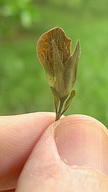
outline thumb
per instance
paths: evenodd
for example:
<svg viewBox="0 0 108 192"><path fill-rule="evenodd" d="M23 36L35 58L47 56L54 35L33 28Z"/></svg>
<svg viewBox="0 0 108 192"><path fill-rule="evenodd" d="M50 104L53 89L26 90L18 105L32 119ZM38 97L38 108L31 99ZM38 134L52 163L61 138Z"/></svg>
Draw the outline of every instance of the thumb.
<svg viewBox="0 0 108 192"><path fill-rule="evenodd" d="M99 122L91 117L86 116L82 115L73 115L61 119L50 126L44 133L34 148L25 166L19 179L17 187L16 192L51 192L60 192L58 191L67 192L74 192L72 191L81 192L93 192L95 188L95 192L108 192L108 132L104 125Z"/></svg>

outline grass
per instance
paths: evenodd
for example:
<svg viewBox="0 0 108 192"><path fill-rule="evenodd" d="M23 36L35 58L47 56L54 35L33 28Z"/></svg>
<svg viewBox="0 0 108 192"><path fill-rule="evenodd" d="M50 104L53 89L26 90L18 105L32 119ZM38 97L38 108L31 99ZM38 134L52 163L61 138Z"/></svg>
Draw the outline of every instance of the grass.
<svg viewBox="0 0 108 192"><path fill-rule="evenodd" d="M75 84L76 95L69 109L66 113L66 115L77 113L89 115L95 117L107 126L108 124L108 104L107 100L108 94L108 52L108 26L107 22L108 20L108 16L106 13L102 14L100 10L92 11L89 7L87 10L83 7L76 7L66 8L58 6L46 5L42 6L42 5L38 7L41 17L40 22L35 25L32 35L20 37L13 41L12 40L1 43L0 60L0 111L1 115L19 114L22 113L40 111L54 111L53 102L53 97L50 90L49 86L48 86L44 72L35 52L35 46L38 39L41 34L46 31L53 27L58 26L62 27L66 32L67 36L71 38L73 41L72 49L74 49L75 45L77 39L80 39L82 52L81 55L78 72L76 86Z"/></svg>

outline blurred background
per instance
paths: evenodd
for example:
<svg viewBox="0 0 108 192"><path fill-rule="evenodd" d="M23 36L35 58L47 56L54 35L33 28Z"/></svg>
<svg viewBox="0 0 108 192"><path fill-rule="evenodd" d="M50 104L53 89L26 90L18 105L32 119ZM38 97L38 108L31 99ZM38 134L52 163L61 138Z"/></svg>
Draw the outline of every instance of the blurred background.
<svg viewBox="0 0 108 192"><path fill-rule="evenodd" d="M80 39L81 47L81 58L80 58L76 84L74 88L76 91L76 95L72 102L71 106L65 114L67 115L76 113L89 115L99 120L108 127L108 101L107 103L108 95L108 0L102 0L50 0L0 0L0 115L9 115L26 113L30 112L47 111L54 111L53 96L48 85L44 71L38 59L36 52L36 46L38 38L45 32L52 28L57 26L62 27L65 31L67 36L72 39L72 51L74 49L77 39Z"/></svg>

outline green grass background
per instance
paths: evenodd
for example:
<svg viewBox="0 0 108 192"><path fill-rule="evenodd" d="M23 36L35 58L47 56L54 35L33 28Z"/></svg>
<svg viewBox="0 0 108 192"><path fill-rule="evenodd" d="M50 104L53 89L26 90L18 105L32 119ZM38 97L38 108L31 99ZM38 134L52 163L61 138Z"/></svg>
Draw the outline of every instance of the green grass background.
<svg viewBox="0 0 108 192"><path fill-rule="evenodd" d="M52 2L45 4L37 4L37 9L39 13L40 17L38 22L34 24L31 30L27 31L25 30L16 35L15 36L14 32L10 39L2 39L0 44L0 115L6 115L19 114L31 112L46 111L54 111L53 97L46 79L44 71L38 59L35 48L38 39L41 34L52 28L57 26L62 27L65 31L68 37L72 38L72 50L74 50L75 44L77 39L80 39L81 47L81 57L79 63L76 86L74 88L76 91L76 95L72 102L71 106L65 114L67 115L74 114L84 114L92 116L99 120L107 126L108 126L108 104L107 100L108 96L108 8L102 4L101 0L97 7L96 4L92 4L88 6L86 4L82 4L77 1L73 1L70 5L57 3Z"/></svg>

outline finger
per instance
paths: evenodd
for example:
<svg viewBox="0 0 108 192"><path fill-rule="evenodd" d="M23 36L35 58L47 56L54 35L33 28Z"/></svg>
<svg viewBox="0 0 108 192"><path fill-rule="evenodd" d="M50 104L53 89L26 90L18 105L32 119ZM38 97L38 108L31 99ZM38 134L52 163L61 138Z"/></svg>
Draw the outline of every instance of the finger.
<svg viewBox="0 0 108 192"><path fill-rule="evenodd" d="M56 132L58 152L62 159L66 161L68 165L75 165L75 164L79 166L89 166L96 169L101 171L108 175L108 131L103 124L93 118L85 116L81 116L81 120L79 116L73 116L73 122L69 124L68 123L68 118L70 121L70 117L67 118L67 124L62 124L58 127Z"/></svg>
<svg viewBox="0 0 108 192"><path fill-rule="evenodd" d="M11 189L13 190L5 190L1 191L0 189L0 192L15 192L15 189Z"/></svg>
<svg viewBox="0 0 108 192"><path fill-rule="evenodd" d="M54 122L54 114L52 113L31 113L33 114L18 115L16 116L0 117L0 190L10 189L14 187L16 187L16 183L20 173L26 160L39 139L47 127L53 122Z"/></svg>
<svg viewBox="0 0 108 192"><path fill-rule="evenodd" d="M85 116L81 115L74 115L72 116L66 117L57 122L52 125L45 131L35 147L34 148L22 172L18 182L16 192L38 192L42 191L47 192L56 192L60 191L65 192L72 191L82 192L86 191L93 192L95 188L95 192L108 192L108 132L104 125L98 121L90 117Z"/></svg>

